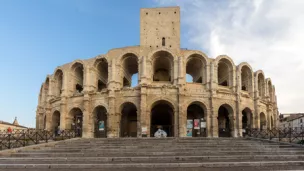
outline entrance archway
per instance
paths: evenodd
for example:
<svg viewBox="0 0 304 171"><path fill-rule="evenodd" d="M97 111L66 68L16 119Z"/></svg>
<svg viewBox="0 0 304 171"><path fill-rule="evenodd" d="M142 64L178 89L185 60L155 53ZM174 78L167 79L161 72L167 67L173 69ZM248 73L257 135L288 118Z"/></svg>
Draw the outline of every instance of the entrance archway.
<svg viewBox="0 0 304 171"><path fill-rule="evenodd" d="M159 129L160 129L164 130L167 134L167 137L173 137L174 135L174 111L172 105L168 102L164 100L160 100L160 101L155 102L151 110L151 123L150 136L153 137L154 137L154 133Z"/></svg>
<svg viewBox="0 0 304 171"><path fill-rule="evenodd" d="M121 124L120 131L120 136L123 137L137 137L137 109L135 105L133 103L127 102L128 103L124 103L121 108L121 121L120 126Z"/></svg>
<svg viewBox="0 0 304 171"><path fill-rule="evenodd" d="M204 118L204 110L201 104L193 103L189 105L187 109L187 136L191 136L192 133L192 137L205 137L206 135L206 127L204 128L202 128L201 122L206 124L206 120ZM191 122L193 123L191 126Z"/></svg>
<svg viewBox="0 0 304 171"><path fill-rule="evenodd" d="M52 130L54 131L55 135L58 135L58 131L60 124L60 112L59 111L55 111L52 116Z"/></svg>
<svg viewBox="0 0 304 171"><path fill-rule="evenodd" d="M264 112L260 113L260 129L263 130L261 129L266 129L266 117L264 113L262 113Z"/></svg>
<svg viewBox="0 0 304 171"><path fill-rule="evenodd" d="M246 109L242 110L242 130L243 134L247 134L248 129L251 129L253 124L253 118L252 111L248 108L244 108Z"/></svg>
<svg viewBox="0 0 304 171"><path fill-rule="evenodd" d="M107 112L106 108L102 106L99 106L95 108L93 112L94 122L94 137L97 138L106 138L107 136Z"/></svg>
<svg viewBox="0 0 304 171"><path fill-rule="evenodd" d="M221 106L220 107L218 111L218 136L221 137L232 137L231 133L233 126L233 124L230 118L233 114L233 110L232 107L226 104Z"/></svg>
<svg viewBox="0 0 304 171"><path fill-rule="evenodd" d="M69 128L75 131L76 135L76 136L80 137L82 136L83 120L83 114L81 110L82 109L77 108L73 108L69 113L69 116L67 122L67 128Z"/></svg>

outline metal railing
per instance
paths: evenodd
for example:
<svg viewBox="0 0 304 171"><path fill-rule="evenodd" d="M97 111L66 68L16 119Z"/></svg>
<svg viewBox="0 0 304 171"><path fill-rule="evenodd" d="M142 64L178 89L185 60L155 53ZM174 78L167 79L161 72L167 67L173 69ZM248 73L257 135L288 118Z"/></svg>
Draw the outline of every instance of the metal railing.
<svg viewBox="0 0 304 171"><path fill-rule="evenodd" d="M281 128L263 129L247 129L246 133L247 132L248 132L247 136L255 138L259 138L264 139L274 140L282 142L294 143L304 145L304 128L302 127L294 127L292 128Z"/></svg>
<svg viewBox="0 0 304 171"><path fill-rule="evenodd" d="M15 130L11 133L2 131L0 133L0 150L10 149L15 148L23 147L31 145L43 143L47 143L50 141L56 141L74 138L76 137L76 131L74 130L61 130L59 134L50 131L35 129L27 129L23 130Z"/></svg>

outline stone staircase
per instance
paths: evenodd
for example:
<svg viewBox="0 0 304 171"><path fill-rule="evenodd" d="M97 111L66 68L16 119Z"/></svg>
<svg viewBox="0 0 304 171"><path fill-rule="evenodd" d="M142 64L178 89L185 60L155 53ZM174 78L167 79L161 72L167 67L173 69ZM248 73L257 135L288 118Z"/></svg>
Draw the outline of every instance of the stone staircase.
<svg viewBox="0 0 304 171"><path fill-rule="evenodd" d="M14 153L0 154L0 170L23 171L44 171L48 170L65 171L71 170L76 171L84 170L88 171L107 170L115 171L124 170L170 170L174 171L191 170L264 170L273 170L304 169L304 148L270 142L237 138L168 138L164 139L148 138L121 138L119 139L79 139L60 142L53 144L47 144L29 149L21 149Z"/></svg>

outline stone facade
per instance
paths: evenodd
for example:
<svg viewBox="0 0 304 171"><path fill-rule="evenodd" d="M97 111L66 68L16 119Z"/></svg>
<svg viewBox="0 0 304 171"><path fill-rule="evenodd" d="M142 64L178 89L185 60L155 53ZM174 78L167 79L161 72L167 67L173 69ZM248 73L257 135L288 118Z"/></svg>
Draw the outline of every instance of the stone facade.
<svg viewBox="0 0 304 171"><path fill-rule="evenodd" d="M195 136L217 137L228 131L229 136L240 138L243 134L242 128L270 128L276 126L278 118L278 110L275 89L270 78L265 79L263 71L259 70L254 72L248 63L242 63L236 66L230 57L223 55L211 59L201 51L184 49L180 48L180 11L178 7L141 9L140 32L140 45L136 46L112 49L105 54L86 60L76 60L70 63L57 67L52 75L48 75L41 88L36 116L36 127L53 131L59 124L61 130L75 128L72 124L80 125L83 137L96 137L153 136L153 132L160 127L167 131L169 136L182 137L187 136L187 120L202 119L206 122L206 128L195 132ZM105 121L105 130L100 132L98 128L99 121ZM131 87L135 75L137 75L138 85ZM192 82L187 82L186 75L192 77Z"/></svg>

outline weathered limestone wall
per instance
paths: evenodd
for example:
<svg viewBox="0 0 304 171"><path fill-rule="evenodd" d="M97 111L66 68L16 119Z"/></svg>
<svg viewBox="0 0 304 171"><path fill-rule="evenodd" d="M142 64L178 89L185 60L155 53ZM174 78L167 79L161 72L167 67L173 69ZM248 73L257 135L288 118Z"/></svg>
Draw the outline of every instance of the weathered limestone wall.
<svg viewBox="0 0 304 171"><path fill-rule="evenodd" d="M129 103L135 105L137 118L137 136L142 137L142 128L147 128L147 136L150 136L151 111L156 102L163 101L172 107L174 119L174 136L186 137L187 108L192 104L196 104L204 110L204 120L206 120L208 137L218 137L218 110L222 105L228 110L231 127L231 136L236 137L242 136L242 112L244 108L252 114L252 128L260 128L261 113L265 115L266 126L269 128L277 126L278 110L275 89L270 79L265 79L265 74L261 70L254 72L249 63L242 63L236 66L230 57L223 55L211 59L201 51L180 49L180 16L179 8L141 9L141 19L140 46L136 46L113 49L106 54L86 60L76 60L55 69L54 74L48 75L41 87L36 115L36 128L53 130L53 113L60 112L60 129L71 129L70 121L73 116L70 112L75 108L80 109L83 115L83 137L94 137L94 125L96 118L94 112L99 105L106 109L107 123L107 137L119 137L121 133L121 126L122 111L124 104ZM97 65L101 61L106 62L108 75L106 88L98 92L98 81L100 75L107 76L104 73L100 74ZM134 69L137 66L138 76L138 87L125 87L123 77L130 81L130 69ZM171 81L156 81L154 76L159 65L167 70ZM194 83L188 83L185 76L193 66L200 62L200 71L193 75L194 80L201 80ZM137 59L128 67L125 62L129 60L131 55ZM83 92L76 92L76 82L83 86ZM222 65L228 69L223 72L224 77L218 78ZM62 71L62 86L58 86L59 82L58 71ZM219 79L227 81L227 86L219 85ZM83 67L83 75L79 75L77 67ZM163 36L166 40L163 46Z"/></svg>

